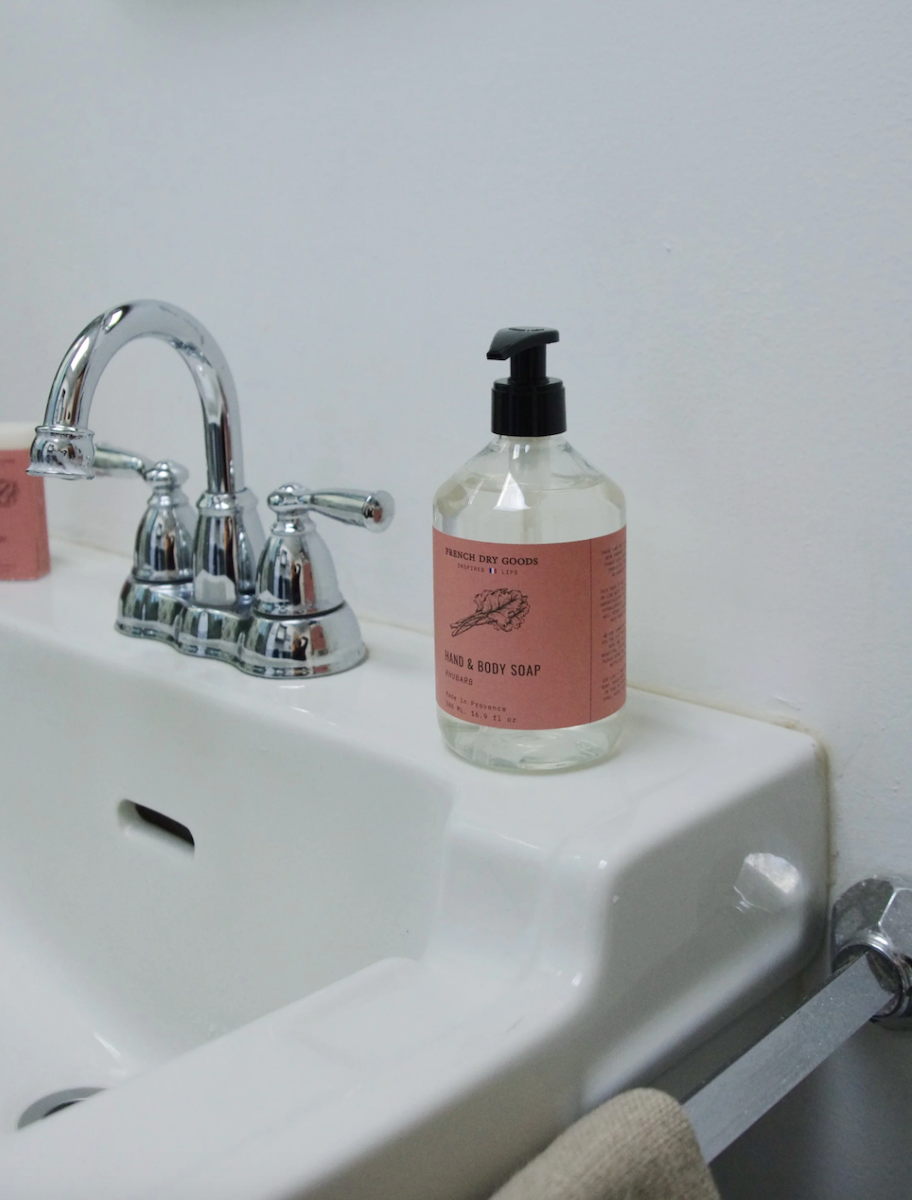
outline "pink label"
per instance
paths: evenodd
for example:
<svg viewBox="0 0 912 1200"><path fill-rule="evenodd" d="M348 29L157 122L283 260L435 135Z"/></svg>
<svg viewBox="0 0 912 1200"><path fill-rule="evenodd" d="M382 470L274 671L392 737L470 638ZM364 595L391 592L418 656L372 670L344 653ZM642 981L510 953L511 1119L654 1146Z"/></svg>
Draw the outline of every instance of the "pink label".
<svg viewBox="0 0 912 1200"><path fill-rule="evenodd" d="M626 697L625 648L625 529L599 538L565 543L522 545L480 542L434 532L435 656L438 706L454 716L474 724L522 729L549 729L585 724L607 717L622 707Z"/></svg>
<svg viewBox="0 0 912 1200"><path fill-rule="evenodd" d="M47 574L50 568L43 478L29 477L26 472L30 459L29 449L15 450L0 450L0 579L13 580L35 579Z"/></svg>

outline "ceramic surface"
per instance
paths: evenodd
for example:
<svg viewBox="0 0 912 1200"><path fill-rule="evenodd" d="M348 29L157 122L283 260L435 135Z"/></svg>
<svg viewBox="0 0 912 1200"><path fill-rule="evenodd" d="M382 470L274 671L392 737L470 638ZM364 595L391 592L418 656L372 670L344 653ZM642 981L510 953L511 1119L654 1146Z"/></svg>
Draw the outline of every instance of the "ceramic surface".
<svg viewBox="0 0 912 1200"><path fill-rule="evenodd" d="M826 876L823 777L813 741L798 732L634 691L626 746L607 764L541 778L481 771L444 749L436 728L431 642L420 634L364 623L369 662L337 677L286 683L248 678L217 662L191 660L113 632L114 602L127 565L117 557L58 543L50 576L36 583L0 585L0 726L5 774L0 820L0 1193L21 1200L368 1198L480 1198L584 1108L650 1074L805 963L820 941ZM18 1132L19 1115L42 1096L80 1086L105 1091ZM155 810L190 830L194 844L137 818L136 805Z"/></svg>

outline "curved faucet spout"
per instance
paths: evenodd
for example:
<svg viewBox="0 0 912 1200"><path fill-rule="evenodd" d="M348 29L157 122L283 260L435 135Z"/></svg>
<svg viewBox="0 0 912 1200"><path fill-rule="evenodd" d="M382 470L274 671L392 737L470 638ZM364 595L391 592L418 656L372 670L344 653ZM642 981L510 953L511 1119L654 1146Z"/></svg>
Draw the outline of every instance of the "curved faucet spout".
<svg viewBox="0 0 912 1200"><path fill-rule="evenodd" d="M106 366L121 347L140 337L153 337L166 342L180 354L193 376L203 411L208 488L200 499L194 553L194 600L201 605L229 607L254 590L257 561L265 539L256 510L256 498L244 488L238 403L232 375L225 358L211 334L191 314L161 301L141 300L115 307L96 318L78 335L62 360L50 392L43 426L38 426L31 450L30 474L92 479L95 448L88 422L94 391Z"/></svg>
<svg viewBox="0 0 912 1200"><path fill-rule="evenodd" d="M94 447L88 424L91 403L98 380L112 357L127 343L141 337L153 337L168 343L180 354L194 378L203 411L208 492L231 496L244 488L238 405L234 383L226 360L214 338L193 316L177 307L159 301L141 300L118 306L97 317L76 338L62 360L49 395L44 425L38 428L33 446L30 473L75 478L92 478Z"/></svg>

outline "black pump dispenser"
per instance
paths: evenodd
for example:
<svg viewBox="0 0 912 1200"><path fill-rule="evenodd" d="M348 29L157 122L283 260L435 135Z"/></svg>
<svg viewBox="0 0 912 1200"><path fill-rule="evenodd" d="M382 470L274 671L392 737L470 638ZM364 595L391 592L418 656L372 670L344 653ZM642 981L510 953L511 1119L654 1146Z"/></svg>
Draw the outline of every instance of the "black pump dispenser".
<svg viewBox="0 0 912 1200"><path fill-rule="evenodd" d="M560 340L557 329L537 327L509 327L497 331L487 355L488 359L501 360L510 359L510 377L495 380L492 390L492 433L513 437L544 437L563 432L566 428L565 393L563 381L546 375L546 345Z"/></svg>

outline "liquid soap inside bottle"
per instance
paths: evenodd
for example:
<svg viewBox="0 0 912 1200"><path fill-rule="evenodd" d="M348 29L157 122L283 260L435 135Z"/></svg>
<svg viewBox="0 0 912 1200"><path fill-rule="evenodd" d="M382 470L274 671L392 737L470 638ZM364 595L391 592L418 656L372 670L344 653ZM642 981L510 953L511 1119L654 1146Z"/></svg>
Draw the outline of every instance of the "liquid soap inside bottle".
<svg viewBox="0 0 912 1200"><path fill-rule="evenodd" d="M508 329L496 336L489 357L511 358L511 377L495 383L492 424L496 437L440 487L434 499L435 615L438 719L445 742L459 755L481 766L517 770L549 770L574 767L606 757L617 747L623 728L626 692L624 666L625 505L620 488L586 461L565 439L563 385L544 374L544 344L558 339L555 330Z"/></svg>

